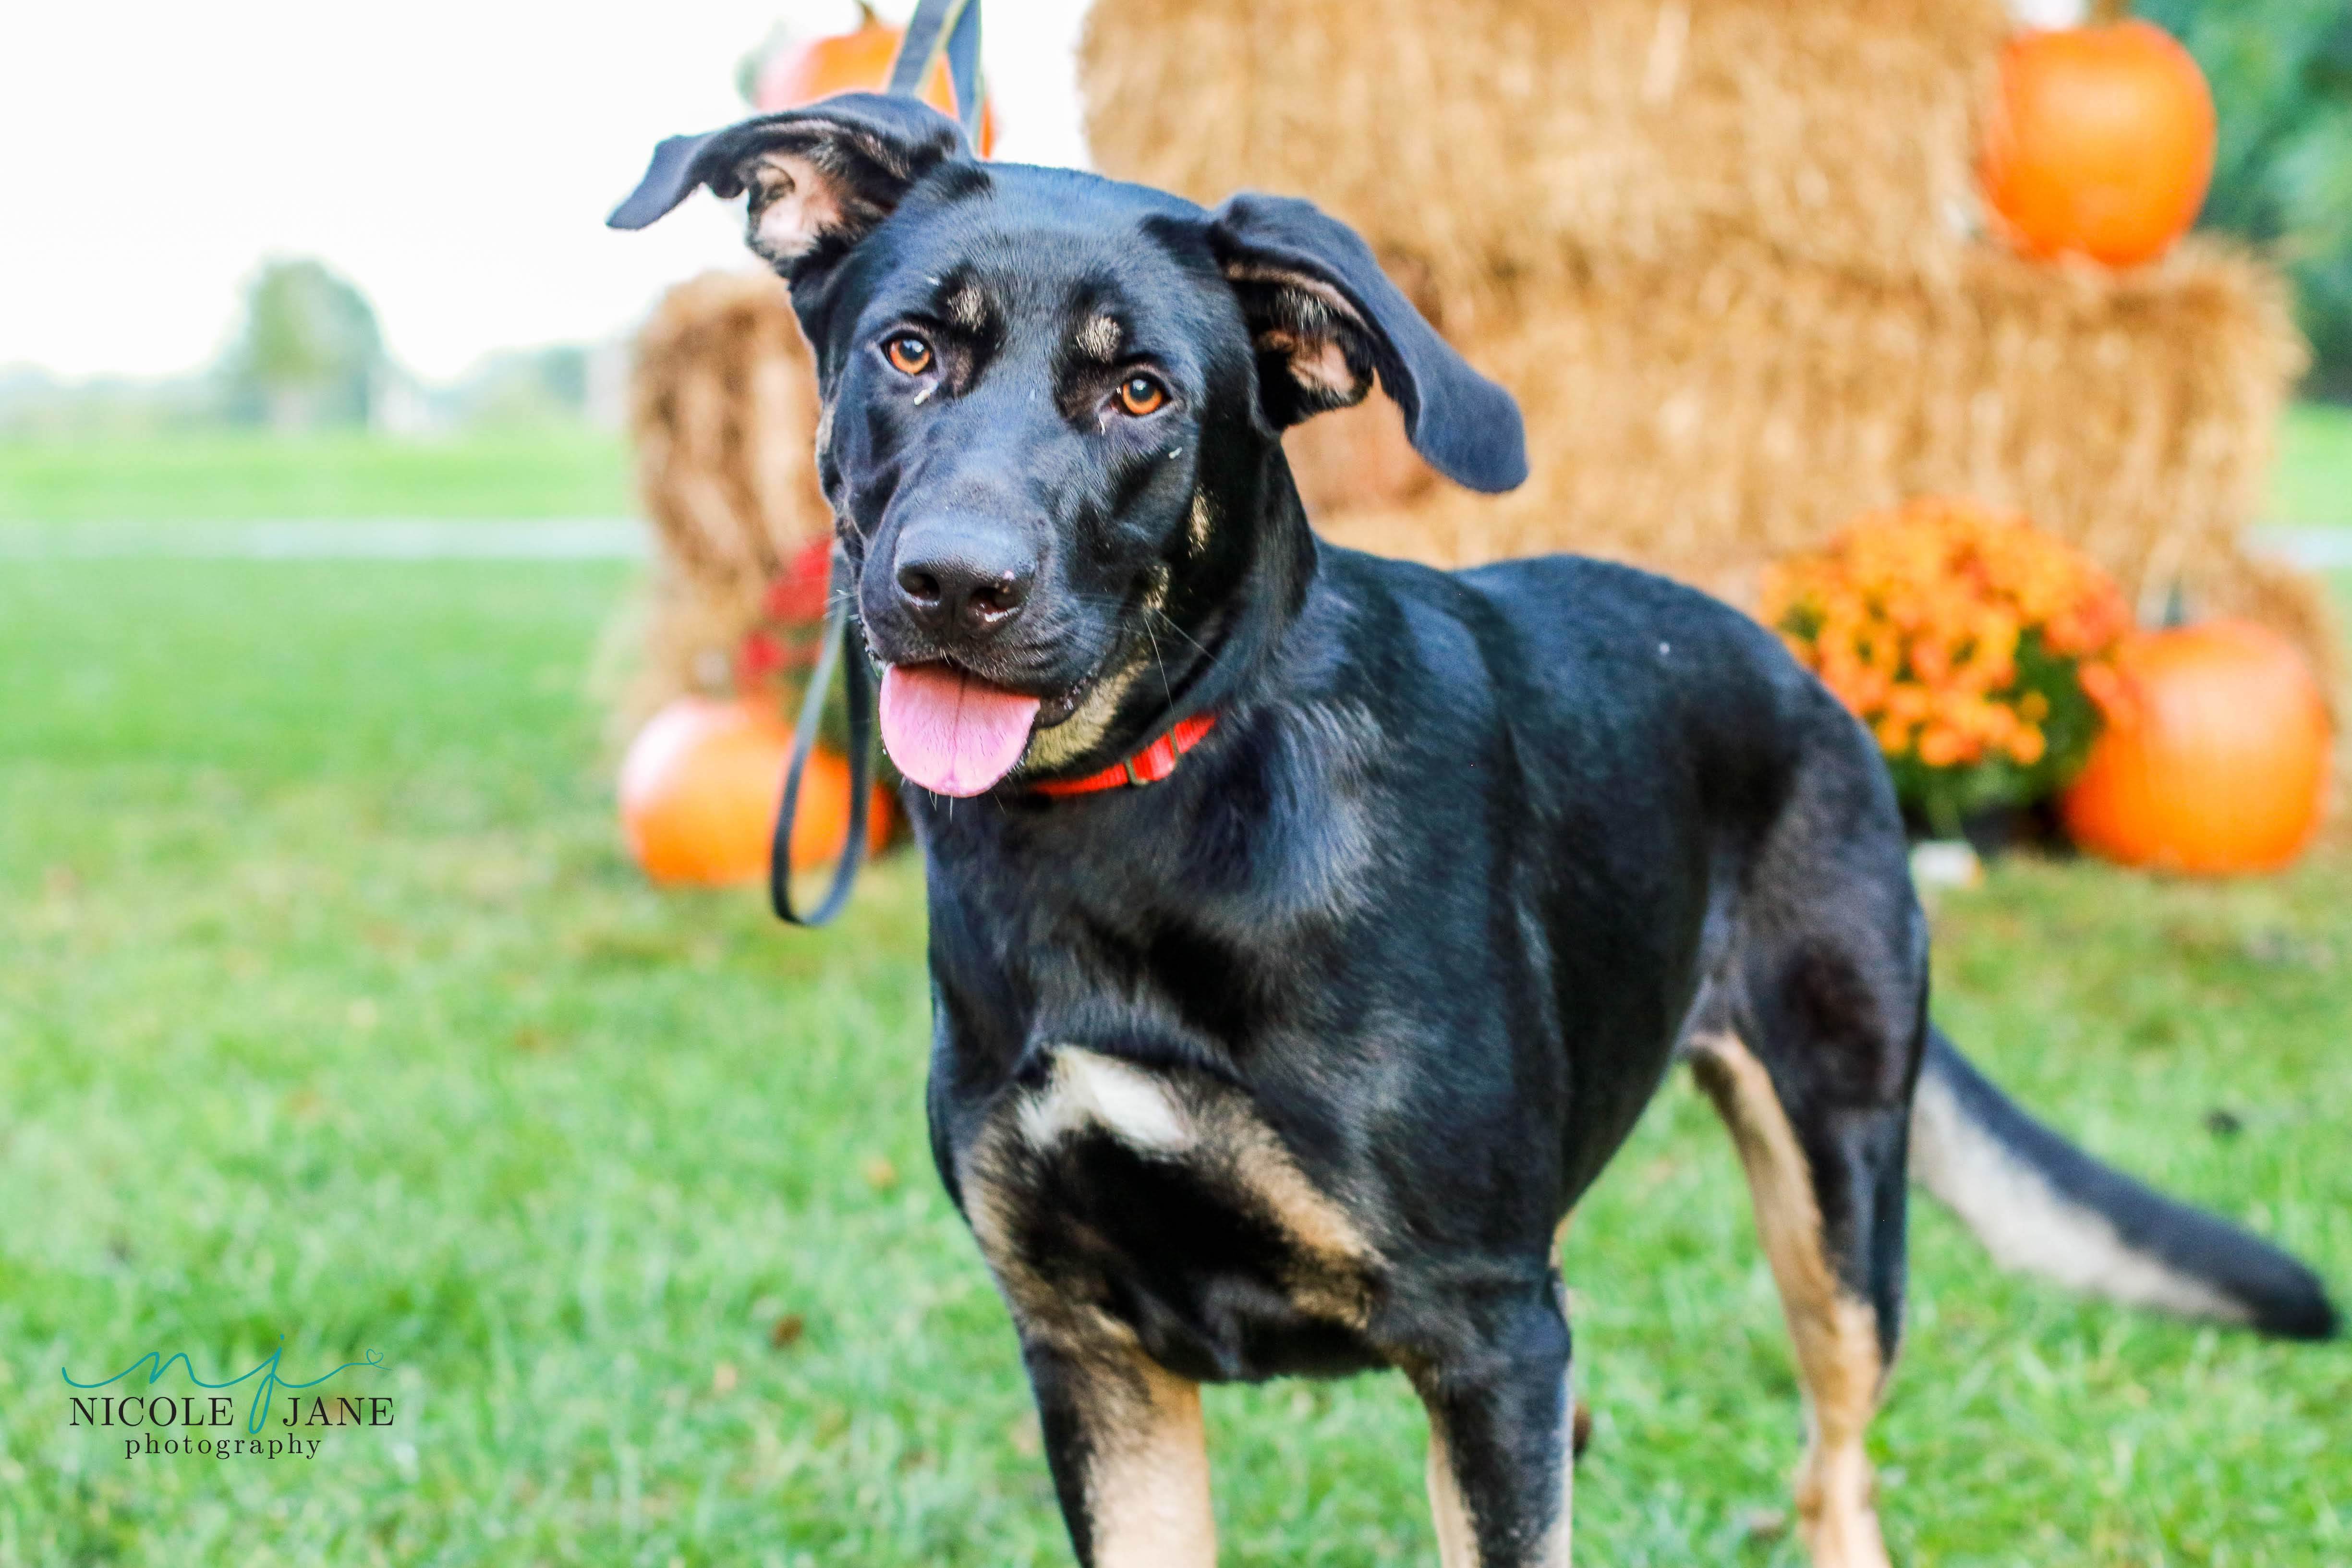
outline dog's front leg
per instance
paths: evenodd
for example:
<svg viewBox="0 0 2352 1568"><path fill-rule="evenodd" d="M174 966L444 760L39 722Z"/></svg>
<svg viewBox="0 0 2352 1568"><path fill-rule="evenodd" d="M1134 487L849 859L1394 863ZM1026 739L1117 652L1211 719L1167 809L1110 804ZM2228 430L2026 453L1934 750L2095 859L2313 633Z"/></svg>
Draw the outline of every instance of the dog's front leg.
<svg viewBox="0 0 2352 1568"><path fill-rule="evenodd" d="M1570 1341L1555 1287L1536 1298L1489 1312L1465 1313L1469 1321L1487 1320L1474 1342L1415 1373L1414 1381L1427 1410L1431 1430L1427 1481L1444 1568L1567 1568L1570 1559L1574 1402L1570 1390Z"/></svg>
<svg viewBox="0 0 2352 1568"><path fill-rule="evenodd" d="M1029 1339L1023 1352L1039 1411L1047 1456L1076 1552L1084 1568L1214 1568L1216 1546L1199 1385L1163 1370L1130 1342L1066 1348Z"/></svg>

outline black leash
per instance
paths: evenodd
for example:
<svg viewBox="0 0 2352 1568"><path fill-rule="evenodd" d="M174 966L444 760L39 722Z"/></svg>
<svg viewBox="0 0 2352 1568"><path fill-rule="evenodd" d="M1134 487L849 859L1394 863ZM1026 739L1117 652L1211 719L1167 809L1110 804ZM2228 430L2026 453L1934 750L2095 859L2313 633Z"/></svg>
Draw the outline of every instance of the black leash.
<svg viewBox="0 0 2352 1568"><path fill-rule="evenodd" d="M826 621L816 664L811 673L794 728L793 748L771 847L770 890L774 913L786 923L812 927L826 925L845 906L868 843L874 766L872 758L873 679L851 604L847 565L836 542ZM791 889L793 831L805 766L817 742L826 694L836 662L843 667L848 731L849 818L847 834L827 892L817 909L804 916L794 907Z"/></svg>
<svg viewBox="0 0 2352 1568"><path fill-rule="evenodd" d="M944 49L958 113L968 143L979 150L982 108L980 83L981 13L979 0L922 0L905 32L887 89L891 95L917 97L936 57Z"/></svg>
<svg viewBox="0 0 2352 1568"><path fill-rule="evenodd" d="M827 924L845 907L868 842L873 778L874 680L854 612L847 564L836 540L825 625L818 658L803 695L771 847L770 890L773 910L783 922L810 928ZM791 844L804 770L816 743L827 690L836 662L843 668L848 733L849 829L828 890L817 909L804 915L795 908L791 890ZM981 120L979 0L922 0L907 28L887 89L894 95L914 96L943 48L965 138L977 149Z"/></svg>

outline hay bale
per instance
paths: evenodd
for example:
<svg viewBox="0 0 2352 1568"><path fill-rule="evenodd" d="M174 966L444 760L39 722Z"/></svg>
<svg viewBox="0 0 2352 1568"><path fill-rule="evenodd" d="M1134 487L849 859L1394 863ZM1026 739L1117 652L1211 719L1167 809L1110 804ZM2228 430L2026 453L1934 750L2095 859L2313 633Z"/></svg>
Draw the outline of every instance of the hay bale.
<svg viewBox="0 0 2352 1568"><path fill-rule="evenodd" d="M1957 235L1972 221L1977 117L2011 23L2000 0L1100 0L1090 14L1080 56L1087 131L1103 170L1212 203L1242 187L1310 195L1391 255L1410 255L1427 269L1457 327L1494 324L1516 301L1566 284L1591 256L1654 266L1705 258L1725 242L1758 244L1790 261L1891 282L1957 281Z"/></svg>
<svg viewBox="0 0 2352 1568"><path fill-rule="evenodd" d="M1747 601L1763 563L1820 543L1859 513L1926 493L1962 493L2024 512L2106 565L2149 621L2160 617L2175 587L2219 597L2252 592L2242 537L2262 503L2276 416L2302 359L2284 290L2274 274L2231 249L2192 241L2159 267L2125 275L2035 266L1986 247L1967 250L1958 289L1889 285L1787 264L1759 247L1729 247L1703 268L1596 268L1508 327L1460 337L1467 357L1518 396L1528 421L1531 479L1518 492L1486 499L1423 475L1384 494L1369 494L1363 476L1402 466L1400 430L1381 459L1362 459L1344 487L1304 486L1317 527L1336 542L1448 565L1567 549L1633 561ZM2327 667L2335 658L2315 595L2305 611L2264 613Z"/></svg>
<svg viewBox="0 0 2352 1568"><path fill-rule="evenodd" d="M832 517L816 481L814 451L818 405L810 358L782 281L771 273L713 273L672 289L657 307L638 337L631 412L639 496L668 560L689 579L728 591L747 580L764 584L805 542L831 533Z"/></svg>
<svg viewBox="0 0 2352 1568"><path fill-rule="evenodd" d="M781 279L761 272L705 274L671 290L657 306L637 339L631 415L639 498L654 528L659 552L652 580L613 645L628 644L629 655L606 658L604 680L620 729L626 733L668 697L730 689L735 652L759 618L761 596L770 583L807 542L831 534L834 521L816 481L814 458L817 402L811 360Z"/></svg>

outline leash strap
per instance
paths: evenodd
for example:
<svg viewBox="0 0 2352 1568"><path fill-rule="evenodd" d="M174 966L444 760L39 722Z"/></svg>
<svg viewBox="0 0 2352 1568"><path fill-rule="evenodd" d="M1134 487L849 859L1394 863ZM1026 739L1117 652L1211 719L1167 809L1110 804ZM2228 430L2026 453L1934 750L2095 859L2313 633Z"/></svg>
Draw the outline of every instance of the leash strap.
<svg viewBox="0 0 2352 1568"><path fill-rule="evenodd" d="M832 921L845 905L866 850L873 783L872 735L873 713L872 677L850 607L851 595L845 559L836 543L826 623L816 665L810 676L793 732L793 744L771 847L770 889L772 908L782 921L805 927L822 926ZM791 889L791 841L805 767L817 742L825 699L835 663L843 667L848 727L849 820L847 835L825 897L814 911L804 914L795 909Z"/></svg>
<svg viewBox="0 0 2352 1568"><path fill-rule="evenodd" d="M873 781L874 685L854 613L846 559L836 541L825 625L817 661L804 692L772 842L769 881L772 905L782 921L814 928L830 922L846 904L867 847ZM826 696L836 663L843 668L848 733L849 823L847 835L826 895L814 910L803 914L793 900L791 844L803 774L817 741ZM977 149L981 121L979 0L922 0L908 26L887 89L898 96L919 96L922 80L944 50L965 139Z"/></svg>
<svg viewBox="0 0 2352 1568"><path fill-rule="evenodd" d="M959 118L971 146L979 148L982 103L980 80L981 9L979 0L922 0L905 32L887 89L892 95L919 97L923 80L942 50L946 56Z"/></svg>

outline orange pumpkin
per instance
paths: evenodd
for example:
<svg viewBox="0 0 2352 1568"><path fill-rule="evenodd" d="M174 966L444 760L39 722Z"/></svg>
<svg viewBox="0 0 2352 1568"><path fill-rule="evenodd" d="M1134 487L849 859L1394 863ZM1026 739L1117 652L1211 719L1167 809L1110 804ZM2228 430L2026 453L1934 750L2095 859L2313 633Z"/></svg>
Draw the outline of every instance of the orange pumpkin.
<svg viewBox="0 0 2352 1568"><path fill-rule="evenodd" d="M2244 621L2219 621L2130 637L2116 659L2112 685L2099 695L2108 721L2076 781L2061 799L2063 822L2077 844L2124 864L2208 874L2267 870L2284 866L2301 850L2320 821L2326 795L2331 744L2327 714L2315 679L2293 645L2266 626Z"/></svg>
<svg viewBox="0 0 2352 1568"><path fill-rule="evenodd" d="M793 730L763 703L683 696L661 708L634 740L623 763L618 789L624 837L639 866L658 884L723 885L761 881L767 876L772 832L793 742ZM839 854L847 836L849 785L847 763L822 746L813 752L803 779L793 827L790 856L795 871L829 865ZM877 847L887 830L887 798L877 789L869 821Z"/></svg>
<svg viewBox="0 0 2352 1568"><path fill-rule="evenodd" d="M1983 195L2017 247L2032 256L2080 253L2113 267L2133 266L2158 257L2192 224L2202 204L2213 168L2216 126L2213 102L2204 77L2192 57L2166 32L2146 22L2129 20L2063 30L2025 32L2011 41L2001 56L1999 91L1987 120L1979 168Z"/></svg>
<svg viewBox="0 0 2352 1568"><path fill-rule="evenodd" d="M845 91L884 91L903 36L903 30L881 21L863 5L864 21L856 30L780 49L761 67L752 93L755 107L764 113L800 107ZM925 102L953 118L957 110L944 55L927 75L920 96ZM980 124L979 151L983 158L993 153L993 109L983 100Z"/></svg>

